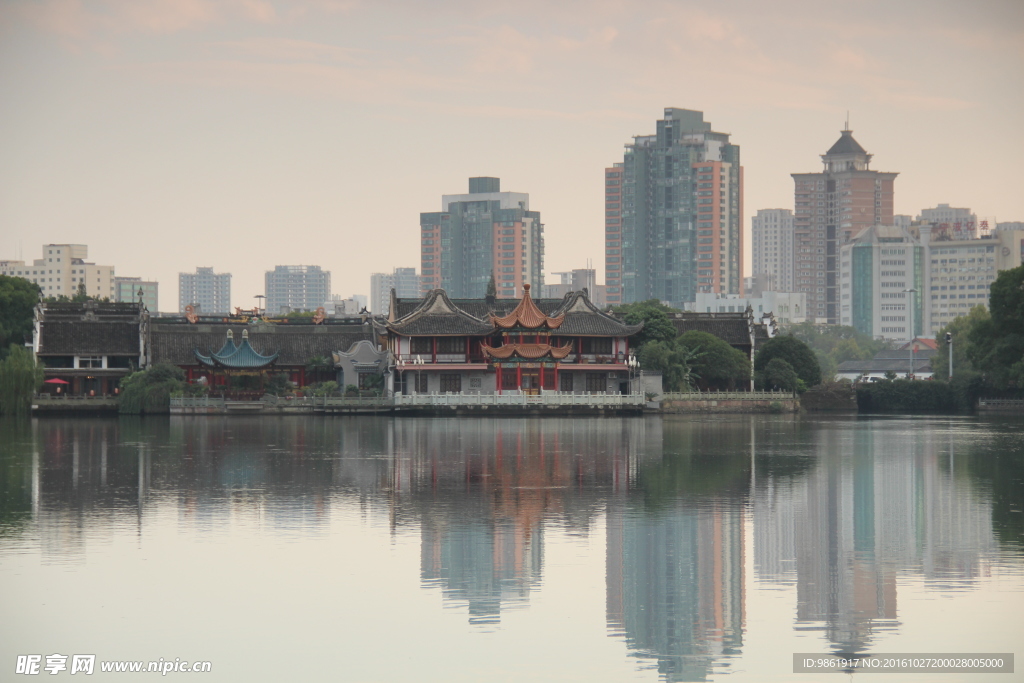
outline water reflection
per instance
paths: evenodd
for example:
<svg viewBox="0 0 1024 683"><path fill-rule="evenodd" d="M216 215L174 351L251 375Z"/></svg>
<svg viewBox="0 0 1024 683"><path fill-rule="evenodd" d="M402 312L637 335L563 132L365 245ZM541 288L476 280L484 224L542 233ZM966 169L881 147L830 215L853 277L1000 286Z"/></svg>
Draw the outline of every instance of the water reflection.
<svg viewBox="0 0 1024 683"><path fill-rule="evenodd" d="M788 417L711 419L503 420L344 418L113 420L58 420L0 424L5 443L0 461L0 554L37 552L45 563L84 564L92 544L127 535L141 544L160 542L156 530L169 524L182 533L211 537L274 534L300 539L336 535L355 513L382 534L419 536L419 584L450 609L463 611L473 631L497 630L505 610L529 608L531 595L545 588L545 543L567 534L589 539L604 525L605 618L612 642L667 681L705 680L743 656L747 625L747 587L791 592L796 616L792 629L820 632L838 653L871 652L887 634L900 631L901 577L923 578L928 591L969 591L1009 551L1019 568L1023 443L1018 425L960 420L807 420ZM748 555L754 575L744 574Z"/></svg>

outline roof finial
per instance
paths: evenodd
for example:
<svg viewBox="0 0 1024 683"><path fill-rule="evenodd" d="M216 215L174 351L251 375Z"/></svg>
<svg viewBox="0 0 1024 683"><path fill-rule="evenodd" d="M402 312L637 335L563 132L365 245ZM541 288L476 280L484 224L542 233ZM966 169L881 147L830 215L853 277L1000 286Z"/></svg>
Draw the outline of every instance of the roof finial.
<svg viewBox="0 0 1024 683"><path fill-rule="evenodd" d="M849 120L849 110L847 110L846 117L844 132L852 132L850 131Z"/></svg>

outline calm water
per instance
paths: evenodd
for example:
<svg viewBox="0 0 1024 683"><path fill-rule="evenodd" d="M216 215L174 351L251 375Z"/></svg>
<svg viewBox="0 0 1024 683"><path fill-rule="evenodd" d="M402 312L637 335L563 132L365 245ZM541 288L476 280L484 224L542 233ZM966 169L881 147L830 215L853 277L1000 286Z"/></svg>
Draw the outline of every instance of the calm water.
<svg viewBox="0 0 1024 683"><path fill-rule="evenodd" d="M742 416L715 418L523 419L257 418L85 419L0 423L0 603L6 618L0 634L0 679L10 680L18 654L93 654L104 660L209 660L214 668L201 681L584 681L811 680L849 678L844 674L793 676L792 652L1014 652L1024 640L1024 429L1020 418L816 419ZM868 680L935 680L934 675L897 674ZM986 677L1003 682L1024 677L1021 673Z"/></svg>

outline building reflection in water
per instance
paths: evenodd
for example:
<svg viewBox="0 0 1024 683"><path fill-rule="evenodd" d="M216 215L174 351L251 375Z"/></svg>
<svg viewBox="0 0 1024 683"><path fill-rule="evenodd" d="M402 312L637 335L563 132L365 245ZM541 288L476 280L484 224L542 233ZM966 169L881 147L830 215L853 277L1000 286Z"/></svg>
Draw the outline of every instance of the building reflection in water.
<svg viewBox="0 0 1024 683"><path fill-rule="evenodd" d="M553 524L573 532L584 533L603 510L601 504L615 490L627 491L638 461L658 453L660 421L619 418L603 420L556 420L478 419L447 421L411 419L395 421L396 466L393 473L398 508L413 511L421 530L421 578L425 586L441 588L446 602L467 606L471 624L484 625L498 623L502 609L527 605L530 592L541 583L545 525Z"/></svg>
<svg viewBox="0 0 1024 683"><path fill-rule="evenodd" d="M606 529L606 621L643 667L656 668L667 681L701 680L731 663L744 644L744 527L750 522L754 577L760 587L775 585L795 591L797 629L821 630L836 652L870 652L880 633L899 628L898 577L917 574L933 589L963 590L988 572L988 560L997 550L989 481L975 473L993 458L990 443L951 424L893 420L817 422L790 418L518 420L488 419L289 418L270 420L175 418L168 420L40 420L22 427L5 426L6 452L0 464L0 540L37 537L44 562L83 562L89 542L131 532L144 544L148 526L169 517L191 533L226 534L237 524L303 537L328 533L344 513L381 521L382 533L419 533L421 586L439 592L446 606L466 611L470 623L493 627L505 609L524 607L544 577L544 541L556 529L584 535L603 519Z"/></svg>
<svg viewBox="0 0 1024 683"><path fill-rule="evenodd" d="M908 573L920 575L934 589L965 589L987 572L986 558L996 549L991 504L964 476L966 461L957 466L954 430L933 431L903 422L859 423L813 434L818 461L809 471L797 473L764 473L757 481L753 504L755 572L759 582L796 585L798 629L823 630L835 653L857 654L870 651L876 635L899 627L897 577Z"/></svg>

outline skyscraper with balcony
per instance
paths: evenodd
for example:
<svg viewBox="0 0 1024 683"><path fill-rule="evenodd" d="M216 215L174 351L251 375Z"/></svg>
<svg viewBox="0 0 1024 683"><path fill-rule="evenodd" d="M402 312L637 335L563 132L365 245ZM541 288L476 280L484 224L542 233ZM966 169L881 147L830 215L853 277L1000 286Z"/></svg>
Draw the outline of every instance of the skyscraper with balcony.
<svg viewBox="0 0 1024 683"><path fill-rule="evenodd" d="M821 157L824 167L820 173L793 173L795 188L794 243L795 291L807 293L807 318L817 322L838 323L840 316L838 292L839 249L865 229L877 225L894 225L893 206L894 181L898 173L870 170L871 157L853 137L851 130L844 128L838 141Z"/></svg>
<svg viewBox="0 0 1024 683"><path fill-rule="evenodd" d="M195 273L179 273L179 312L184 314L186 305L199 305L199 312L206 314L226 314L230 313L231 295L231 273L215 273L212 267L197 267Z"/></svg>
<svg viewBox="0 0 1024 683"><path fill-rule="evenodd" d="M713 131L701 112L667 107L654 135L637 136L627 145L622 165L606 169L606 267L609 303L628 303L655 298L680 307L701 292L740 293L742 288L742 172L739 146L731 143L728 134ZM613 181L621 177L621 192L612 193Z"/></svg>
<svg viewBox="0 0 1024 683"><path fill-rule="evenodd" d="M491 177L469 178L469 194L442 195L442 208L440 212L421 213L421 272L423 292L442 287L453 298L484 298L492 273L495 279L498 298L522 297L524 284L530 284L539 291L543 283L544 228L539 212L530 210L528 193L500 192L500 179Z"/></svg>
<svg viewBox="0 0 1024 683"><path fill-rule="evenodd" d="M272 271L267 271L265 277L266 310L271 316L293 311L314 311L331 299L330 271L324 271L318 266L308 266L304 265L286 266L279 265Z"/></svg>

